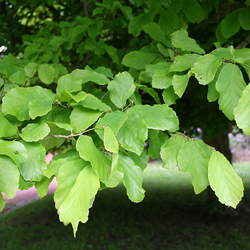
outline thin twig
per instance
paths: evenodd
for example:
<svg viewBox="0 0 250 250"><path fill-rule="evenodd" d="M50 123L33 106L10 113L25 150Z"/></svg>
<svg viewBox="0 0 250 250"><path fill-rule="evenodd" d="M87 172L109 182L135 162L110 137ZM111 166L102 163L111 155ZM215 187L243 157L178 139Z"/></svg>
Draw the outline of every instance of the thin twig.
<svg viewBox="0 0 250 250"><path fill-rule="evenodd" d="M72 133L68 135L50 135L51 137L60 138L68 138L80 136L91 131L98 129L102 129L105 127L94 127L96 128L91 128L84 131L76 134Z"/></svg>

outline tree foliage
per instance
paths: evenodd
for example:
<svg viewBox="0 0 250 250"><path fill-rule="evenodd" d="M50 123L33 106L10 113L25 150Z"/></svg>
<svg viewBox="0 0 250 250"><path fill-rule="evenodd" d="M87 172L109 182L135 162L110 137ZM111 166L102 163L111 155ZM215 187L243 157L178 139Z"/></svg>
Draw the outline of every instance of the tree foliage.
<svg viewBox="0 0 250 250"><path fill-rule="evenodd" d="M149 158L157 159L161 157L164 168L176 168L191 175L194 193L200 193L210 185L221 203L235 208L243 196L243 182L219 149L205 143L207 139L228 130L229 126L235 125L246 134L250 134L249 97L250 57L250 8L250 1L194 0L146 0L60 1L41 0L23 1L0 1L0 6L4 11L0 18L1 28L1 44L8 49L0 55L0 209L5 205L1 193L5 193L9 198L13 197L17 189L25 189L35 185L40 196L45 195L47 187L54 176L57 180L58 185L54 198L60 220L66 225L71 223L76 234L79 222L86 222L96 194L99 189L112 188L123 182L129 199L135 203L144 199L143 173ZM194 137L194 129L200 127L206 135L203 141ZM46 166L45 159L46 152L58 152L52 162Z"/></svg>

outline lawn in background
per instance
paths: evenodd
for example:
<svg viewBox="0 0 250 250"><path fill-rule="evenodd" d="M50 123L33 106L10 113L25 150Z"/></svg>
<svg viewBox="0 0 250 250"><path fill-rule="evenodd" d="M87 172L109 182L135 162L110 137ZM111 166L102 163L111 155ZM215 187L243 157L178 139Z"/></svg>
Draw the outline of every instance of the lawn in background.
<svg viewBox="0 0 250 250"><path fill-rule="evenodd" d="M250 250L250 214L246 209L240 208L237 214L232 211L221 206L216 207L209 201L206 191L197 196L193 194L193 190L188 176L179 172L166 170L152 165L145 171L145 180L146 196L144 202L137 204L131 203L126 196L126 192L122 186L115 189L102 190L99 194L90 213L89 223L80 224L76 239L73 238L71 226L65 227L58 219L51 196L22 207L4 215L0 215L0 250L80 250L84 249L103 250L121 250L126 249L137 250L141 249L146 250L162 249L179 250L218 250L222 249L229 250ZM246 188L244 202L244 206L250 206L250 163L241 163L234 166L243 178Z"/></svg>

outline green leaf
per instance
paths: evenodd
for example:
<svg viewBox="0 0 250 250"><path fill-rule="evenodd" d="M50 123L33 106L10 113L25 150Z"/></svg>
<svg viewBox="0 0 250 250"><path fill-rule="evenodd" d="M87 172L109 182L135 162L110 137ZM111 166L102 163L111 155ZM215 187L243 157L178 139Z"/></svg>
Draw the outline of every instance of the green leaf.
<svg viewBox="0 0 250 250"><path fill-rule="evenodd" d="M174 60L173 64L171 65L170 70L172 72L180 72L185 71L191 68L194 63L200 56L201 55L193 54L186 54L184 55L180 55L175 57Z"/></svg>
<svg viewBox="0 0 250 250"><path fill-rule="evenodd" d="M22 85L26 83L27 78L25 73L24 70L20 70L12 74L9 78L10 82L14 84Z"/></svg>
<svg viewBox="0 0 250 250"><path fill-rule="evenodd" d="M70 124L70 118L71 110L63 108L59 106L53 106L53 107L50 113L46 116L46 120L51 127L52 124L58 126L56 127L61 128L68 131L72 131L72 128Z"/></svg>
<svg viewBox="0 0 250 250"><path fill-rule="evenodd" d="M41 140L45 137L50 133L50 129L47 123L30 123L25 127L23 128L21 133L20 136L23 140L29 142L33 142Z"/></svg>
<svg viewBox="0 0 250 250"><path fill-rule="evenodd" d="M248 84L246 88L244 90L241 97L240 98L238 103L234 110L235 118L237 124L239 128L241 128L246 135L250 135L250 94L250 84Z"/></svg>
<svg viewBox="0 0 250 250"><path fill-rule="evenodd" d="M81 158L85 160L90 162L92 167L95 172L99 177L101 181L105 183L109 178L110 177L111 167L111 161L106 157L104 153L103 153L98 149L96 147L91 137L83 135L78 138L76 145L76 148L79 153Z"/></svg>
<svg viewBox="0 0 250 250"><path fill-rule="evenodd" d="M94 95L87 93L83 91L81 91L76 95L72 95L69 93L68 93L71 98L76 102L83 107L95 110L104 111L102 112L107 112L111 110L111 108Z"/></svg>
<svg viewBox="0 0 250 250"><path fill-rule="evenodd" d="M43 172L46 168L46 164L45 160L46 154L45 148L39 143L32 142L32 143L25 142L21 143L24 145L27 152L27 159L18 166L21 174L25 181L39 181L41 180L43 176Z"/></svg>
<svg viewBox="0 0 250 250"><path fill-rule="evenodd" d="M174 90L172 86L166 89L162 92L162 96L165 104L167 104L169 106L176 103L176 101L179 97L176 95Z"/></svg>
<svg viewBox="0 0 250 250"><path fill-rule="evenodd" d="M1 192L0 194L0 212L4 209L6 201L5 203L5 200L3 198Z"/></svg>
<svg viewBox="0 0 250 250"><path fill-rule="evenodd" d="M246 8L240 9L239 14L239 22L241 26L244 30L250 30L250 7Z"/></svg>
<svg viewBox="0 0 250 250"><path fill-rule="evenodd" d="M154 88L161 89L165 89L169 87L171 85L172 81L172 75L169 74L169 71L170 63L162 62L155 64L150 64L146 66L146 72L152 76L152 87Z"/></svg>
<svg viewBox="0 0 250 250"><path fill-rule="evenodd" d="M136 87L135 88L134 80L131 75L127 72L121 72L123 73L118 73L113 80L109 83L108 88L110 96L111 101L119 108L123 108L126 104L127 99L130 97L131 97L134 92Z"/></svg>
<svg viewBox="0 0 250 250"><path fill-rule="evenodd" d="M32 78L35 74L37 70L38 65L36 64L38 63L31 62L29 63L24 67L24 71L27 77L28 76L30 78Z"/></svg>
<svg viewBox="0 0 250 250"><path fill-rule="evenodd" d="M15 141L8 141L0 140L0 155L5 155L9 157L14 161L16 165L19 165L27 161L28 156L27 151L23 144L19 142Z"/></svg>
<svg viewBox="0 0 250 250"><path fill-rule="evenodd" d="M240 25L238 15L239 17L239 10L236 10L232 12L225 16L223 20L221 21L220 26L222 34L223 35L225 39L227 39L231 37L235 34L240 30Z"/></svg>
<svg viewBox="0 0 250 250"><path fill-rule="evenodd" d="M186 75L175 75L174 74L172 83L174 90L175 94L179 96L179 97L183 97L182 96L184 93L187 87L189 80L189 76L190 78L189 74L184 74Z"/></svg>
<svg viewBox="0 0 250 250"><path fill-rule="evenodd" d="M178 164L181 170L182 171L188 173L192 176L192 182L194 189L194 193L198 194L204 190L206 189L209 184L208 177L208 165L210 157L212 153L212 148L211 148L200 140L196 140L192 139L191 140L183 144L181 148L177 157Z"/></svg>
<svg viewBox="0 0 250 250"><path fill-rule="evenodd" d="M177 131L179 127L179 123L178 118L175 113L173 109L164 104L158 104L160 105L155 105L151 106L147 105L136 105L128 110L130 113L135 115L139 115L141 120L144 120L145 124L146 124L147 128L152 129L161 130L163 131L167 130L171 132Z"/></svg>
<svg viewBox="0 0 250 250"><path fill-rule="evenodd" d="M138 36L142 30L144 25L152 21L153 17L153 13L152 12L148 12L150 13L141 14L132 18L133 19L129 22L128 29L128 33L134 35L134 36Z"/></svg>
<svg viewBox="0 0 250 250"><path fill-rule="evenodd" d="M130 111L130 109L126 112L127 118L127 119L119 130L117 137L118 140L120 145L125 149L129 151L133 152L139 155L143 152L144 144L148 136L148 130L144 120L142 120L140 115L136 112L132 111Z"/></svg>
<svg viewBox="0 0 250 250"><path fill-rule="evenodd" d="M188 36L188 32L186 30L182 29L179 30L171 34L171 39L172 43L175 48L178 48L184 51L194 52L200 54L202 54L206 52L198 45L196 41Z"/></svg>
<svg viewBox="0 0 250 250"><path fill-rule="evenodd" d="M185 7L184 5L183 11L186 17L190 22L194 23L198 23L202 21L205 17L205 12L200 4L197 0L186 0L185 3Z"/></svg>
<svg viewBox="0 0 250 250"><path fill-rule="evenodd" d="M121 111L116 111L105 114L102 118L100 118L97 123L95 127L97 128L95 131L100 137L102 140L104 135L103 129L97 129L99 128L106 127L106 126L111 128L115 136L117 135L120 129L128 118L126 113Z"/></svg>
<svg viewBox="0 0 250 250"><path fill-rule="evenodd" d="M194 64L191 70L195 75L200 84L205 85L209 83L214 79L217 72L222 63L222 60L218 57L215 56L211 54L208 54L198 58Z"/></svg>
<svg viewBox="0 0 250 250"><path fill-rule="evenodd" d="M164 164L163 167L170 169L174 169L178 167L177 158L179 152L184 143L186 143L188 139L184 136L181 134L176 134L167 139L166 142L162 145L160 153L161 157L161 158Z"/></svg>
<svg viewBox="0 0 250 250"><path fill-rule="evenodd" d="M69 163L70 161L79 160L79 155L77 151L73 150L69 150L65 152L54 156L52 160L47 167L48 168L43 171L45 177L49 178L49 179L57 175L58 173L59 168L63 165Z"/></svg>
<svg viewBox="0 0 250 250"><path fill-rule="evenodd" d="M159 23L164 33L169 34L173 33L175 31L180 28L181 23L179 17L176 12L170 9L165 9L161 12L160 16Z"/></svg>
<svg viewBox="0 0 250 250"><path fill-rule="evenodd" d="M211 188L213 189L220 202L228 206L235 208L242 198L244 189L242 181L233 168L230 163L221 153L217 151L213 151L213 152L209 161L208 170L208 177Z"/></svg>
<svg viewBox="0 0 250 250"><path fill-rule="evenodd" d="M3 156L0 155L0 193L3 192L9 197L7 198L11 198L15 197L16 193L16 192L18 189L19 181L19 177L20 175L17 167L15 164L9 157ZM1 204L0 206L0 212L1 210ZM1 200L1 196L0 198Z"/></svg>
<svg viewBox="0 0 250 250"><path fill-rule="evenodd" d="M54 197L56 207L58 211L60 221L62 221L65 225L72 224L74 235L76 234L77 229L79 222L86 222L88 219L89 210L92 205L95 196L100 186L99 179L94 173L90 166L84 161L80 159L75 159L77 160L67 162L61 166L58 172L57 177L57 188Z"/></svg>
<svg viewBox="0 0 250 250"><path fill-rule="evenodd" d="M34 87L22 88L21 87L13 88L3 97L2 110L3 113L8 114L15 116L18 120L22 121L31 119L35 119L37 117L46 115L52 108L52 104L54 99L54 94L49 90L43 88L39 86Z"/></svg>
<svg viewBox="0 0 250 250"><path fill-rule="evenodd" d="M3 78L0 77L0 89L4 84L5 82Z"/></svg>
<svg viewBox="0 0 250 250"><path fill-rule="evenodd" d="M125 55L122 60L122 64L128 67L130 67L139 70L144 69L146 65L152 63L159 55L156 53L149 52L143 51L132 51Z"/></svg>
<svg viewBox="0 0 250 250"><path fill-rule="evenodd" d="M66 130L56 126L57 125L51 124L53 123L48 123L50 128L50 134L42 140L40 142L45 148L47 151L51 149L55 150L64 143L65 139L66 138L57 138L50 135L66 135L70 134Z"/></svg>
<svg viewBox="0 0 250 250"><path fill-rule="evenodd" d="M146 34L147 33L153 40L160 41L164 44L168 44L165 33L164 33L159 24L155 23L156 22L153 22L146 24L143 28Z"/></svg>
<svg viewBox="0 0 250 250"><path fill-rule="evenodd" d="M162 104L163 105L156 105L152 106L146 105L136 105L133 107L128 109L127 112L128 118L124 124L119 131L117 138L120 144L123 148L127 150L135 153L139 156L142 152L144 147L144 143L147 138L148 134L148 129L165 130L174 131L178 129L179 124L178 119L174 111L166 105Z"/></svg>
<svg viewBox="0 0 250 250"><path fill-rule="evenodd" d="M91 69L83 69L85 70L76 69L69 74L61 76L58 80L57 89L56 91L59 96L65 91L67 91L71 93L81 91L82 88L82 84L89 82L91 82L95 83L99 85L104 85L108 84L109 80L106 76Z"/></svg>
<svg viewBox="0 0 250 250"><path fill-rule="evenodd" d="M102 112L98 111L96 111L84 108L80 106L75 106L70 116L70 119L71 125L74 131L78 133L83 131L85 130L96 122L99 117L101 116Z"/></svg>
<svg viewBox="0 0 250 250"><path fill-rule="evenodd" d="M124 185L127 191L127 194L130 200L134 202L141 202L144 198L145 191L142 186L143 180L143 171L133 160L133 159L128 156L124 154L119 154L118 163L119 168L123 171L124 175L123 180Z"/></svg>
<svg viewBox="0 0 250 250"><path fill-rule="evenodd" d="M219 94L216 89L216 82L214 79L208 86L207 98L209 102L213 102L217 100L219 98Z"/></svg>
<svg viewBox="0 0 250 250"><path fill-rule="evenodd" d="M104 127L104 146L107 151L114 153L118 153L119 149L119 145L115 135L113 131L110 127Z"/></svg>
<svg viewBox="0 0 250 250"><path fill-rule="evenodd" d="M0 130L0 137L10 137L16 135L17 131L17 126L13 125L10 121L5 118L3 114L0 111L0 125L1 123Z"/></svg>
<svg viewBox="0 0 250 250"><path fill-rule="evenodd" d="M150 157L151 158L156 160L159 159L160 155L160 152L162 144L163 144L168 136L163 132L162 131L154 130L149 130L148 137L149 135L148 144L149 144L148 149L148 154Z"/></svg>
<svg viewBox="0 0 250 250"><path fill-rule="evenodd" d="M52 65L46 64L41 64L40 66L39 64L38 71L38 75L41 81L46 84L51 84L54 80L56 75L56 71L54 67Z"/></svg>
<svg viewBox="0 0 250 250"><path fill-rule="evenodd" d="M218 77L216 84L216 89L219 93L220 94L219 99L219 107L229 120L233 120L234 119L234 115L233 111L235 107L236 107L244 89L246 86L246 84L243 78L243 76L238 66L230 63L228 63L223 65L222 69Z"/></svg>
<svg viewBox="0 0 250 250"><path fill-rule="evenodd" d="M35 185L36 188L36 192L39 198L42 198L47 195L49 186L52 180L53 179L46 178L48 177L43 177L41 181L37 182Z"/></svg>
<svg viewBox="0 0 250 250"><path fill-rule="evenodd" d="M145 85L137 85L137 88L142 90L146 92L148 94L154 99L157 104L160 104L161 102L161 101L158 95L157 91L152 88L149 87Z"/></svg>

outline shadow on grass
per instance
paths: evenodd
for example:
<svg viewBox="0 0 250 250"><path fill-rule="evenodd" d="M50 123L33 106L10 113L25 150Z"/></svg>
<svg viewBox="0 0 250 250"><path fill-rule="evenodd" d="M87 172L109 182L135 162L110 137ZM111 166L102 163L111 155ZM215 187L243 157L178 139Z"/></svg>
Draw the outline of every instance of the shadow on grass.
<svg viewBox="0 0 250 250"><path fill-rule="evenodd" d="M222 209L217 209L213 212L214 208L208 201L206 192L195 197L187 176L165 171L160 169L150 169L146 174L145 187L147 191L145 199L141 204L130 203L122 186L111 190L104 190L99 193L90 214L88 223L80 224L76 239L73 238L72 230L70 226L65 227L58 219L51 196L47 197L0 217L0 250L47 250L54 249L65 250L92 249L97 250L144 249L148 250L157 249L163 249L218 250L222 249L229 250L245 250L250 249L250 216L244 212L234 215L226 212L221 213ZM248 191L244 203L250 204Z"/></svg>

